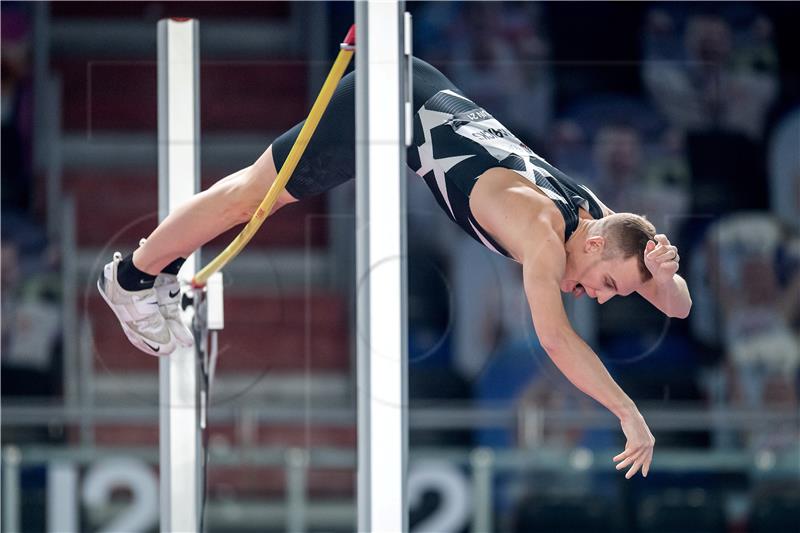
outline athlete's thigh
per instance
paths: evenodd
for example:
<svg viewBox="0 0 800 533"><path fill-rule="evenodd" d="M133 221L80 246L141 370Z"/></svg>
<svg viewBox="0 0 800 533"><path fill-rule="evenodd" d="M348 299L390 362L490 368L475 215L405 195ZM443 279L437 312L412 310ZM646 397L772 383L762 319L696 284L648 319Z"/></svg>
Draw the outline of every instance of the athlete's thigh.
<svg viewBox="0 0 800 533"><path fill-rule="evenodd" d="M300 199L322 193L340 184L353 178L355 171L355 74L351 72L342 78L333 94L332 98L298 164L287 184L286 189L294 198ZM272 144L272 155L275 167L279 170L284 163L305 122L303 121L278 137Z"/></svg>

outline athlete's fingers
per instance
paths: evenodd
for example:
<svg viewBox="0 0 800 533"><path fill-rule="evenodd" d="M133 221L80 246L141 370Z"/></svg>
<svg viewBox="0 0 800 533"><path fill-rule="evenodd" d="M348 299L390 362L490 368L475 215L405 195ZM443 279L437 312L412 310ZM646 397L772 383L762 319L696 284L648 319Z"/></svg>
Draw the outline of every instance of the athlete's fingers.
<svg viewBox="0 0 800 533"><path fill-rule="evenodd" d="M652 460L653 453L652 449L651 449L644 461L642 468L642 473L643 477L647 477Z"/></svg>
<svg viewBox="0 0 800 533"><path fill-rule="evenodd" d="M672 251L677 252L677 247L672 245L667 242L660 242L648 253L652 254L661 253L666 253Z"/></svg>
<svg viewBox="0 0 800 533"><path fill-rule="evenodd" d="M620 470L625 468L631 464L639 458L642 452L635 454L631 454L622 461L616 465L616 470Z"/></svg>
<svg viewBox="0 0 800 533"><path fill-rule="evenodd" d="M641 457L636 460L636 461L633 465L628 471L625 476L627 480L628 479L629 479L635 475L637 471L641 468L643 462Z"/></svg>
<svg viewBox="0 0 800 533"><path fill-rule="evenodd" d="M668 238L663 234L658 234L654 236L654 239L660 244L667 246L670 244Z"/></svg>
<svg viewBox="0 0 800 533"><path fill-rule="evenodd" d="M641 451L641 447L626 447L624 451L619 454L612 459L615 462L619 462L617 461L623 460L629 457L635 457Z"/></svg>
<svg viewBox="0 0 800 533"><path fill-rule="evenodd" d="M629 455L636 452L636 449L628 447L626 447L623 451L613 458L612 461L616 462L622 459L623 459Z"/></svg>
<svg viewBox="0 0 800 533"><path fill-rule="evenodd" d="M657 248L648 255L651 260L658 260L673 259L677 257L678 255L677 247L671 246Z"/></svg>

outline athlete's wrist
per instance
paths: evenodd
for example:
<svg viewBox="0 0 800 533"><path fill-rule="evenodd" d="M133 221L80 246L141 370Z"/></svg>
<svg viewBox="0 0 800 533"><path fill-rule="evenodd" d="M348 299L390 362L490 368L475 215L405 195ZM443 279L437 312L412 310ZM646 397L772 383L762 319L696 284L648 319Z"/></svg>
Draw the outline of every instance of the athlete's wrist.
<svg viewBox="0 0 800 533"><path fill-rule="evenodd" d="M661 287L668 288L674 286L675 278L675 274L666 275L659 273L659 275L654 275L655 284Z"/></svg>
<svg viewBox="0 0 800 533"><path fill-rule="evenodd" d="M610 409L615 416L621 421L627 420L640 415L638 408L630 398L626 398L626 399L611 407Z"/></svg>

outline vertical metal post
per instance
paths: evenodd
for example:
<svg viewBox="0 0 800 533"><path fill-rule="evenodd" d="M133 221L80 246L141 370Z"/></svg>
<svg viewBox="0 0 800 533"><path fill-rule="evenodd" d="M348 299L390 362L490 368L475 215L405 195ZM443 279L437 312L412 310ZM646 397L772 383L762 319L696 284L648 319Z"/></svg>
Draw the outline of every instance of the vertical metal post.
<svg viewBox="0 0 800 533"><path fill-rule="evenodd" d="M21 531L20 516L20 474L21 452L16 446L7 446L3 449L2 474L3 479L2 488L2 521L3 531L9 533L16 533Z"/></svg>
<svg viewBox="0 0 800 533"><path fill-rule="evenodd" d="M46 157L45 173L46 177L45 187L46 203L47 210L52 216L48 216L47 229L48 239L55 241L60 237L61 232L60 221L61 204L63 195L62 191L63 169L62 128L62 88L63 84L60 76L47 74L43 83L42 93L45 97L37 101L37 107L45 109L44 122L46 126L44 134L38 134L39 139L45 138L45 148L40 148Z"/></svg>
<svg viewBox="0 0 800 533"><path fill-rule="evenodd" d="M469 455L472 468L473 491L473 512L472 531L476 533L482 533L493 531L493 520L492 511L493 507L492 482L494 459L494 454L490 448L477 448Z"/></svg>
<svg viewBox="0 0 800 533"><path fill-rule="evenodd" d="M166 19L158 22L158 129L159 165L159 219L163 220L169 213L199 190L199 68L198 23L195 19ZM194 348L178 348L168 357L159 360L161 532L197 532L201 494L200 471L202 463L201 434L199 424L199 372ZM200 260L198 251L185 261L180 277L192 279Z"/></svg>
<svg viewBox="0 0 800 533"><path fill-rule="evenodd" d="M37 43L32 50L33 59L34 125L49 124L51 120L61 117L60 113L56 116L51 115L52 109L49 108L49 100L51 96L48 91L50 50L50 7L49 2L36 2L33 6L33 42ZM33 129L33 171L39 173L46 167L48 163L51 138L49 137L51 129L38 127ZM49 203L48 209L53 206Z"/></svg>
<svg viewBox="0 0 800 533"><path fill-rule="evenodd" d="M66 407L73 409L78 408L81 394L87 394L86 390L81 390L82 376L88 369L81 372L79 354L79 333L80 327L77 311L78 307L77 286L77 260L74 252L77 248L75 235L76 215L74 198L70 196L62 199L62 207L60 215L61 237L62 277L63 363L62 371L63 387Z"/></svg>
<svg viewBox="0 0 800 533"><path fill-rule="evenodd" d="M58 533L68 531L80 531L79 523L78 510L80 506L78 499L78 474L76 464L66 460L56 460L48 463L47 486L47 532Z"/></svg>
<svg viewBox="0 0 800 533"><path fill-rule="evenodd" d="M404 86L406 73L403 57L404 47L403 3L395 0L356 1L356 59L356 195L357 279L358 439L358 531L404 531L408 529L406 484L407 470L407 425L406 244Z"/></svg>
<svg viewBox="0 0 800 533"><path fill-rule="evenodd" d="M307 472L309 459L308 454L304 449L292 448L287 451L285 458L286 464L286 497L287 525L286 529L288 533L303 533L306 529L306 496Z"/></svg>
<svg viewBox="0 0 800 533"><path fill-rule="evenodd" d="M85 447L92 447L95 443L94 423L95 385L94 351L95 347L92 324L87 311L81 316L79 334L79 350L78 350L81 372L80 418L79 422L80 432L80 444Z"/></svg>

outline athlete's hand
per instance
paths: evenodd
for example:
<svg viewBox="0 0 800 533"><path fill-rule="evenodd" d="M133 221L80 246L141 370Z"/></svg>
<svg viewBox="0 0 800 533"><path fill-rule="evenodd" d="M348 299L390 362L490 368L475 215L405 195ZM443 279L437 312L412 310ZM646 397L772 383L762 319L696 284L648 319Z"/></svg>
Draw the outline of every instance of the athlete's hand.
<svg viewBox="0 0 800 533"><path fill-rule="evenodd" d="M655 440L641 414L637 411L620 419L622 429L627 439L625 450L613 458L613 462L618 462L615 469L620 470L631 466L625 476L628 480L641 469L643 477L647 476L652 459Z"/></svg>
<svg viewBox="0 0 800 533"><path fill-rule="evenodd" d="M659 284L669 282L678 271L680 258L677 247L672 245L664 234L659 234L654 237L655 241L651 240L647 243L644 253L644 258L646 266L653 276L655 282Z"/></svg>

